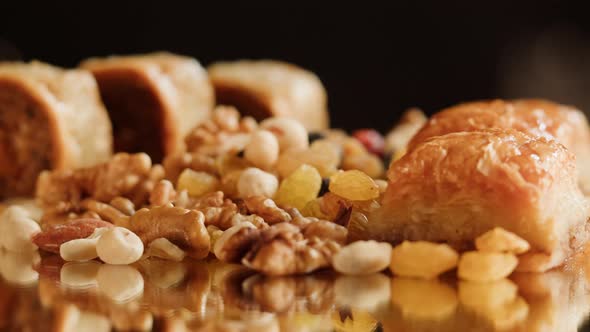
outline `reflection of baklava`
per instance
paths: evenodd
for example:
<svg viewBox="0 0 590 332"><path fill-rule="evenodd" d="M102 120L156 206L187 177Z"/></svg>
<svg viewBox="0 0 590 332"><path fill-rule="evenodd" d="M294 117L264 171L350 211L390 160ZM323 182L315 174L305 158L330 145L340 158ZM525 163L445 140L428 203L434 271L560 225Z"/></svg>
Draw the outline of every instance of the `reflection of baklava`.
<svg viewBox="0 0 590 332"><path fill-rule="evenodd" d="M278 61L264 60L256 61L243 60L232 62L219 62L212 65L208 68L210 77L215 89L217 103L235 106L241 113L252 116L259 120L274 116L287 116L297 119L309 130L324 129L328 127L327 99L325 89L316 75L294 65Z"/></svg>
<svg viewBox="0 0 590 332"><path fill-rule="evenodd" d="M113 56L105 58L94 58L85 61L80 65L93 73L98 83L101 95L111 118L113 125L115 150L127 152L147 152L154 161L159 162L166 155L182 149L184 136L197 124L210 116L214 101L213 91L206 72L197 61L191 58L165 53L156 53L147 55L129 56Z"/></svg>
<svg viewBox="0 0 590 332"><path fill-rule="evenodd" d="M539 271L558 265L588 238L587 226L588 210L586 200L576 184L576 168L574 155L555 141L530 136L514 130L491 129L483 131L455 133L434 137L416 146L401 159L392 164L388 172L389 185L383 199L382 208L372 215L366 227L365 237L397 243L403 240L425 240L448 243L460 249L468 249L477 236L494 227L502 227L515 233L527 240L531 245L531 252L520 258L520 270Z"/></svg>
<svg viewBox="0 0 590 332"><path fill-rule="evenodd" d="M91 166L107 160L112 150L111 126L105 109L100 100L96 82L90 73L82 70L66 70L38 62L25 63L15 62L0 63L0 151L0 198L32 194L38 173L45 169L59 169Z"/></svg>
<svg viewBox="0 0 590 332"><path fill-rule="evenodd" d="M498 100L473 102L461 104L444 110L431 117L427 123L413 138L408 145L409 150L431 137L454 132L478 130L492 128L512 128L532 135L555 139L572 151L576 156L581 187L584 192L590 193L590 131L587 120L582 112L570 106L562 105L543 100L528 99L509 101Z"/></svg>

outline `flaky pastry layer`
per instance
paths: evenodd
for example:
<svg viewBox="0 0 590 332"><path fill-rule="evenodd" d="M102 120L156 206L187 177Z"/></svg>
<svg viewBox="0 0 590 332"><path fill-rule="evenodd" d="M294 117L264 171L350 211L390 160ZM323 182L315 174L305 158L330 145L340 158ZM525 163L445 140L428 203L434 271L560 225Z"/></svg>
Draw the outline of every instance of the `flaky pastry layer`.
<svg viewBox="0 0 590 332"><path fill-rule="evenodd" d="M389 184L387 191L384 195L382 208L369 217L365 237L397 243L406 240L424 240L448 243L460 249L468 249L477 236L494 227L502 227L515 233L531 243L532 252L521 259L520 269L530 271L542 271L560 264L577 248L587 240L588 205L576 182L575 156L561 144L542 137L533 137L514 130L489 129L491 130L455 133L433 137L417 145L403 157L392 164L388 172Z"/></svg>
<svg viewBox="0 0 590 332"><path fill-rule="evenodd" d="M429 120L408 144L408 149L412 149L429 138L455 132L479 130L493 128L515 129L531 135L557 140L569 149L576 155L578 168L580 185L585 193L590 193L590 128L584 114L579 110L573 107L539 99L523 99L510 101L498 100L469 102L450 107L432 116Z"/></svg>

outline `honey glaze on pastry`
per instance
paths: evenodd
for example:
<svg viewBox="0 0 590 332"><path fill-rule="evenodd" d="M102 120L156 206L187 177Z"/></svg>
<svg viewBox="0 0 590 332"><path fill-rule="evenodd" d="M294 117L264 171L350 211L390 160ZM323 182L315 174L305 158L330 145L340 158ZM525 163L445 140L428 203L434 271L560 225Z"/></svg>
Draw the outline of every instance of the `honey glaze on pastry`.
<svg viewBox="0 0 590 332"><path fill-rule="evenodd" d="M512 128L534 136L538 136L557 140L573 152L576 156L578 168L580 185L585 193L590 193L590 131L587 119L581 111L573 107L537 99L523 99L511 101L498 100L463 103L446 109L432 116L429 120L408 144L408 149L412 149L420 143L431 137L454 132L470 131L494 128Z"/></svg>
<svg viewBox="0 0 590 332"><path fill-rule="evenodd" d="M40 62L34 61L29 63L15 62L0 62L0 152L0 198L32 194L37 176L42 170L87 167L105 161L110 157L112 150L111 125L106 111L100 99L96 82L90 73L83 70L66 70Z"/></svg>
<svg viewBox="0 0 590 332"><path fill-rule="evenodd" d="M416 145L411 151L390 166L388 173L389 185L383 197L382 207L371 215L364 231L367 238L398 243L404 240L424 240L448 243L459 249L467 249L476 237L495 227L501 227L515 233L531 243L531 251L520 258L519 270L528 271L543 271L560 264L588 239L588 205L576 182L576 167L574 155L559 143L542 137L535 137L513 130L489 129L481 131L453 133L434 137Z"/></svg>

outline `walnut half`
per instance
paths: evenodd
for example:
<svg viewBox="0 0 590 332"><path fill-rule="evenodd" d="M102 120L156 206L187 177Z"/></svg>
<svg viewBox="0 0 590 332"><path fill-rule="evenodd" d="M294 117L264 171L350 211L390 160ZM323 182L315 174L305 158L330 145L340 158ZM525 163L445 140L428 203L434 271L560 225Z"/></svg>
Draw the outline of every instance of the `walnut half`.
<svg viewBox="0 0 590 332"><path fill-rule="evenodd" d="M305 274L331 265L332 256L339 251L341 246L336 241L329 239L322 239L315 237L306 240L299 227L288 223L279 223L261 231L260 239L250 251L242 260L243 264L264 274L273 276L300 274Z"/></svg>

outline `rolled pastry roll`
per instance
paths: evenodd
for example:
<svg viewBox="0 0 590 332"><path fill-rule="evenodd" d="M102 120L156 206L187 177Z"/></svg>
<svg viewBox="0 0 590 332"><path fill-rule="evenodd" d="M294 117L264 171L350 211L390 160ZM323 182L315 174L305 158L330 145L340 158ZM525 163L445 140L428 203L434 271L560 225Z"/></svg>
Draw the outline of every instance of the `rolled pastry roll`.
<svg viewBox="0 0 590 332"><path fill-rule="evenodd" d="M573 107L554 103L546 100L530 99L509 101L498 100L463 103L446 109L432 116L408 144L408 149L411 149L428 138L453 132L480 130L490 128L512 128L533 135L557 140L573 152L576 156L578 168L580 185L585 193L590 193L590 129L585 115L579 110Z"/></svg>
<svg viewBox="0 0 590 332"><path fill-rule="evenodd" d="M204 119L209 117L214 104L213 89L205 71L195 59L166 53L154 53L145 55L121 56L114 56L103 58L93 58L82 62L80 66L91 71L97 80L102 98L109 113L113 125L115 150L129 152L146 152L156 162L161 161L164 156L182 149L185 134Z"/></svg>
<svg viewBox="0 0 590 332"><path fill-rule="evenodd" d="M574 155L560 144L542 137L535 137L513 130L490 129L482 131L454 133L434 137L416 146L399 160L393 163L388 171L389 184L380 209L371 215L364 231L367 238L397 243L406 240L423 240L448 243L459 249L470 249L476 237L495 227L501 227L517 234L531 243L531 251L520 258L520 269L526 271L543 271L560 264L588 239L588 204L576 183L576 167Z"/></svg>
<svg viewBox="0 0 590 332"><path fill-rule="evenodd" d="M42 170L87 167L107 160L112 152L111 125L106 111L100 99L96 83L92 75L84 70L66 70L35 61L30 63L10 62L0 63L0 151L0 198L27 195L33 192L37 176Z"/></svg>
<svg viewBox="0 0 590 332"><path fill-rule="evenodd" d="M241 60L233 62L220 62L212 64L208 69L210 77L215 89L217 104L233 105L243 114L252 116L258 120L274 116L285 116L297 119L309 130L316 130L328 128L329 123L326 92L319 78L313 73L289 63L270 60Z"/></svg>

